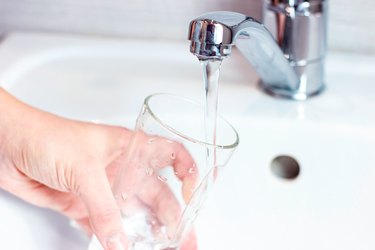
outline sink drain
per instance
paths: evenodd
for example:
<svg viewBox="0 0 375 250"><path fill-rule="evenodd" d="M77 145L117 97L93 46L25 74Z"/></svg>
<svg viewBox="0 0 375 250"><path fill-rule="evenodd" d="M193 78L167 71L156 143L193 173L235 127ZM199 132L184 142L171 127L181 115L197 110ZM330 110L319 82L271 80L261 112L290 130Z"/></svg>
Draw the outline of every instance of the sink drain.
<svg viewBox="0 0 375 250"><path fill-rule="evenodd" d="M293 157L284 155L281 155L274 158L271 163L271 170L274 175L281 178L286 179L293 179L297 178L300 172L300 168L299 164Z"/></svg>

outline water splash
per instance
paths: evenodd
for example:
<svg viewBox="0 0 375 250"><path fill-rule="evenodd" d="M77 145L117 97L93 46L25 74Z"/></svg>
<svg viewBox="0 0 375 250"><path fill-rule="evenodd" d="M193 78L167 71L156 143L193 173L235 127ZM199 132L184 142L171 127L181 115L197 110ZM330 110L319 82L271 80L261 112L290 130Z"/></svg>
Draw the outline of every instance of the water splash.
<svg viewBox="0 0 375 250"><path fill-rule="evenodd" d="M123 192L122 191L121 196L122 200L125 201L128 199L129 195L127 193Z"/></svg>
<svg viewBox="0 0 375 250"><path fill-rule="evenodd" d="M194 174L196 171L197 170L193 167L192 167L188 169L188 173L190 174Z"/></svg>
<svg viewBox="0 0 375 250"><path fill-rule="evenodd" d="M152 176L154 172L154 169L150 167L146 167L145 171L147 172L145 173L149 176Z"/></svg>
<svg viewBox="0 0 375 250"><path fill-rule="evenodd" d="M156 177L159 179L157 180L161 180L160 181L165 183L166 182L168 181L168 178L163 176L158 175L160 176Z"/></svg>
<svg viewBox="0 0 375 250"><path fill-rule="evenodd" d="M170 158L173 160L176 159L176 155L175 152L173 152L170 154Z"/></svg>
<svg viewBox="0 0 375 250"><path fill-rule="evenodd" d="M149 138L147 142L147 144L149 144L153 143L156 139L157 138Z"/></svg>
<svg viewBox="0 0 375 250"><path fill-rule="evenodd" d="M170 144L174 143L173 142L172 140L166 139L165 141Z"/></svg>

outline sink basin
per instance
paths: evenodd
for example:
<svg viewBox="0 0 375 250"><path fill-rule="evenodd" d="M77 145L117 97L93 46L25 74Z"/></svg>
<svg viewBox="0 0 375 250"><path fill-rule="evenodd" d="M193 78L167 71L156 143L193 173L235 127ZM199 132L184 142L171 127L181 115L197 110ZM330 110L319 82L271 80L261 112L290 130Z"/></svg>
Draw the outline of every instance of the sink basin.
<svg viewBox="0 0 375 250"><path fill-rule="evenodd" d="M264 250L278 249L282 250L375 249L375 82L375 57L351 54L330 53L327 62L326 90L323 94L304 102L298 102L275 99L260 92L257 86L257 76L238 52L234 50L233 57L223 62L220 82L219 105L220 112L236 127L240 136L240 145L216 184L215 190L203 209L196 223L200 249L205 250L249 249ZM0 84L18 98L34 106L68 118L133 127L144 96L157 92L177 93L198 100L203 100L204 95L199 62L188 52L188 42L130 40L49 34L15 33L7 37L0 45ZM31 250L71 250L86 249L88 240L81 231L71 226L69 220L54 212L27 204L11 195L0 190L0 230L1 248L12 250L26 249ZM280 164L270 165L277 156L289 156L298 162L298 175L291 180L282 174L291 166Z"/></svg>

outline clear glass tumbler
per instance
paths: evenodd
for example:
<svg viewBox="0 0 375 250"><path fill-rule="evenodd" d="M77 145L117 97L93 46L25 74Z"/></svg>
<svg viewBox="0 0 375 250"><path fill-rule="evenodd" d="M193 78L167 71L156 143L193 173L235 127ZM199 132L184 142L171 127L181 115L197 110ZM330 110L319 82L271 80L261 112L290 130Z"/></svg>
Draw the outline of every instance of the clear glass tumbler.
<svg viewBox="0 0 375 250"><path fill-rule="evenodd" d="M217 130L216 145L206 142L204 107L182 97L168 94L155 94L146 98L137 120L134 133L124 158L124 162L113 185L113 192L122 213L124 231L130 243L130 250L149 250L178 249L180 245L190 241L195 241L194 231L191 225L195 218L215 180L219 170L226 164L239 142L238 133L226 120L219 116L217 120ZM102 249L95 238L90 245L89 250L97 250ZM213 161L208 157L216 157Z"/></svg>

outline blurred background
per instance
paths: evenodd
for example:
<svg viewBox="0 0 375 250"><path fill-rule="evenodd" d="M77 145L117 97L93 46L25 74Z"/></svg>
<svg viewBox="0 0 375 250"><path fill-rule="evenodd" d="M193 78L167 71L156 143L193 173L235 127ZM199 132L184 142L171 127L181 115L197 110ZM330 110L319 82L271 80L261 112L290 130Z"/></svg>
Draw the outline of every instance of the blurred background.
<svg viewBox="0 0 375 250"><path fill-rule="evenodd" d="M260 20L262 11L262 0L190 0L184 1L166 0L41 0L0 0L0 35L19 30L25 31L64 32L105 36L117 36L133 38L172 39L186 39L188 23L192 18L204 12L218 10L226 10L242 12ZM375 53L375 30L374 26L375 20L375 0L329 0L329 46L331 50L340 50L363 53Z"/></svg>

